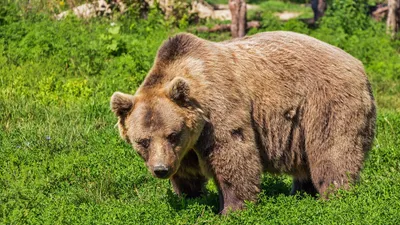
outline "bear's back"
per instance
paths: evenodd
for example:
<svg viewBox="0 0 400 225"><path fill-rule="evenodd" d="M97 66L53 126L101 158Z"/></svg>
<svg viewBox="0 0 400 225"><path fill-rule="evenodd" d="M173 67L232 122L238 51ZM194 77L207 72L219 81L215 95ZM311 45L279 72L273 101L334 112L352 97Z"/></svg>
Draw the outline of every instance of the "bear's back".
<svg viewBox="0 0 400 225"><path fill-rule="evenodd" d="M266 32L239 39L218 43L215 51L225 51L224 63L232 61L229 65L230 71L235 71L236 83L238 83L246 88L244 92L256 94L258 96L276 94L285 97L289 100L297 97L305 97L310 94L322 94L326 96L327 100L330 98L347 98L342 95L363 97L363 101L371 101L371 92L368 80L361 62L346 52L336 47L305 35L292 32L280 31ZM274 99L283 100L281 96Z"/></svg>
<svg viewBox="0 0 400 225"><path fill-rule="evenodd" d="M315 79L326 76L324 79L336 78L341 79L357 79L366 80L362 63L357 59L352 56L341 49L309 36L293 32L281 31L276 31L272 32L265 32L244 38L220 43L234 51L240 52L238 58L241 56L245 59L255 60L264 64L270 61L269 69L273 70L278 67L286 72L295 76L305 72L304 76L311 76Z"/></svg>

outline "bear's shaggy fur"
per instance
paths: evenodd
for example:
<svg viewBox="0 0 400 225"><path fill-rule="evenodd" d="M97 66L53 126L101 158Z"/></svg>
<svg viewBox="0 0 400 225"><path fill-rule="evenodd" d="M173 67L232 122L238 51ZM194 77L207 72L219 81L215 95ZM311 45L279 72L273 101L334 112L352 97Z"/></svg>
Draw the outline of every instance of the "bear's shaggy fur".
<svg viewBox="0 0 400 225"><path fill-rule="evenodd" d="M218 186L222 213L242 208L245 200L254 201L260 190L260 178L263 171L293 175L293 193L298 191L325 196L335 189L347 187L358 178L366 153L370 150L374 135L376 112L372 91L361 62L340 49L305 35L281 31L262 33L252 36L219 43L207 41L190 34L179 34L166 41L159 50L153 67L134 96L116 92L111 99L111 108L119 118L119 129L122 138L131 143L145 161L150 171L157 177L170 179L176 193L194 197L200 195L208 178L213 178Z"/></svg>

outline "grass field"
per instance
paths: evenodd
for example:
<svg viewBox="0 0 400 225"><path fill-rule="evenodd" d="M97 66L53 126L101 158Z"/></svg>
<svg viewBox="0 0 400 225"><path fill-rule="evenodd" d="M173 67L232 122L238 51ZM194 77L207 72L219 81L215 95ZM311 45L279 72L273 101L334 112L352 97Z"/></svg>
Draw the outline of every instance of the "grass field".
<svg viewBox="0 0 400 225"><path fill-rule="evenodd" d="M400 97L400 43L386 36L384 24L373 22L361 16L357 20L357 27L349 27L343 12L344 8L339 7L327 16L316 29L309 29L301 21L293 20L283 23L266 13L262 15L262 29L250 33L271 30L291 30L308 34L343 48L364 63L373 87L378 106L377 135L359 182L349 191L341 192L329 201L320 201L308 196L289 196L291 177L264 175L262 183L262 192L257 203L249 203L246 210L219 217L217 191L212 181L208 185L208 193L201 198L191 199L179 198L174 194L168 181L153 178L138 155L119 138L115 119L109 108L109 99L114 91L134 92L151 66L158 47L166 37L185 29L175 27L167 23L154 11L146 21L124 18L114 22L104 19L85 21L69 18L63 21L54 21L46 16L35 16L22 19L15 9L2 7L0 15L0 224L400 224ZM226 38L227 34L198 34L205 38L219 40Z"/></svg>

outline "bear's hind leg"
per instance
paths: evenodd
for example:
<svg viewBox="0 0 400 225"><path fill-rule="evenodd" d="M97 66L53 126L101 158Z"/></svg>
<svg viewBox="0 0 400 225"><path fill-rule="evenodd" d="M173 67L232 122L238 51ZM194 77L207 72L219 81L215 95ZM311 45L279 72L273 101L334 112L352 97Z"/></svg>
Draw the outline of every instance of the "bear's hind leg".
<svg viewBox="0 0 400 225"><path fill-rule="evenodd" d="M361 144L355 145L360 138L356 141L346 137L336 137L334 142L332 141L328 141L321 145L318 146L321 148L310 148L316 150L313 152L308 152L309 169L310 171L312 181L321 198L329 198L329 195L333 193L338 189L348 189L351 183L357 181L363 164L364 155Z"/></svg>
<svg viewBox="0 0 400 225"><path fill-rule="evenodd" d="M335 192L338 188L344 189L348 189L350 182L356 177L355 173L351 173L350 171L346 171L334 163L328 160L322 160L317 163L310 168L311 172L312 179L314 186L320 195L321 198L329 198L329 195Z"/></svg>
<svg viewBox="0 0 400 225"><path fill-rule="evenodd" d="M355 98L347 99L342 96L342 99L331 99L328 101L321 99L320 96L314 96L314 102L310 102L303 117L308 119L304 121L306 137L305 148L311 179L321 198L327 198L338 189L348 189L351 183L357 181L364 162L366 152L370 150L373 137L374 117L375 113L373 108L368 109L370 103L366 101L363 103L355 101Z"/></svg>

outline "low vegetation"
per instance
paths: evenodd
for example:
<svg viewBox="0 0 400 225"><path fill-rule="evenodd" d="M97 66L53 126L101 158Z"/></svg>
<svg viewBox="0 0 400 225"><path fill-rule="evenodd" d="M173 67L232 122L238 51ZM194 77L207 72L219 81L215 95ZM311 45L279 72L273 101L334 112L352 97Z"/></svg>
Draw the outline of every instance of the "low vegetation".
<svg viewBox="0 0 400 225"><path fill-rule="evenodd" d="M400 220L400 112L400 42L393 40L385 34L385 24L372 21L363 9L349 0L335 0L317 28L310 28L300 20L295 19L284 22L277 19L267 8L275 3L262 2L257 16L262 22L262 27L248 33L276 30L289 30L307 34L342 48L363 62L373 87L378 106L377 132L374 147L370 153L359 182L349 191L342 191L329 201L321 201L308 196L289 196L291 177L264 175L262 185L262 192L257 203L248 203L247 210L233 213L224 217L217 215L218 199L216 188L211 181L208 185L208 193L201 198L191 199L180 198L173 194L169 181L152 178L138 155L119 138L115 119L109 108L109 98L115 90L133 93L141 82L151 66L158 47L168 36L194 28L184 17L180 21L165 20L156 9L152 9L147 20L138 19L134 11L117 19L99 18L88 20L80 20L71 16L56 22L47 12L29 13L12 3L0 4L0 223L5 224L268 224L398 224ZM204 38L219 41L230 38L228 33L196 33ZM291 10L289 3L279 2Z"/></svg>

